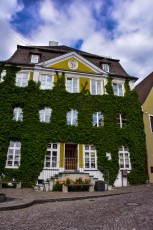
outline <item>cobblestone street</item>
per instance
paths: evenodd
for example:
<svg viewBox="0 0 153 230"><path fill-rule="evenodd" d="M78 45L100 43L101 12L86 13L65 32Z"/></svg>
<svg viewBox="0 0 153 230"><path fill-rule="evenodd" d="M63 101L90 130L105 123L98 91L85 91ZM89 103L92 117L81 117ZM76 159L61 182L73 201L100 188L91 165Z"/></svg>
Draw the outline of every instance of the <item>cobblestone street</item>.
<svg viewBox="0 0 153 230"><path fill-rule="evenodd" d="M0 211L0 230L153 230L153 186L145 186L135 190L129 194L124 194L116 196L103 197L99 198L90 198L85 200L67 201L51 203L39 204L34 205L30 207L22 209L10 211Z"/></svg>

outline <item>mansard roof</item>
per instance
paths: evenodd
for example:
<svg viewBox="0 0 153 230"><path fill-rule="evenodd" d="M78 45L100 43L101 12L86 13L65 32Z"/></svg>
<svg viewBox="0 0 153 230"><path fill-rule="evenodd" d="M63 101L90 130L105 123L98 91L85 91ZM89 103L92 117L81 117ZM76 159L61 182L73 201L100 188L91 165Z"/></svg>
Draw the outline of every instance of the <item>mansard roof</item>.
<svg viewBox="0 0 153 230"><path fill-rule="evenodd" d="M35 64L30 62L30 58L31 54L36 54L40 55L40 59L39 62L44 62L55 58L71 52L75 52L96 66L100 68L101 68L102 63L106 63L109 64L110 68L110 75L118 76L121 77L130 78L135 80L138 78L128 75L121 65L118 59L114 59L107 57L97 55L86 52L73 48L64 45L54 46L23 46L19 45L18 44L17 49L13 55L8 60L4 61L5 63L21 65L22 66L35 66Z"/></svg>

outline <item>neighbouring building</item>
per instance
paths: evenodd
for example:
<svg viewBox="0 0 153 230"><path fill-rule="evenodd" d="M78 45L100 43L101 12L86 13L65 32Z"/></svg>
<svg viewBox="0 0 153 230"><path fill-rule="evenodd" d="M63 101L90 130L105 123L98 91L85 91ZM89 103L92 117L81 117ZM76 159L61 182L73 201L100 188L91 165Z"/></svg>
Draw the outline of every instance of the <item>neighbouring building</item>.
<svg viewBox="0 0 153 230"><path fill-rule="evenodd" d="M153 183L153 72L152 72L135 87L138 94L138 98L142 106L143 116L145 130L146 138L147 157L147 164L148 168L147 169L150 183Z"/></svg>
<svg viewBox="0 0 153 230"><path fill-rule="evenodd" d="M49 180L54 177L65 175L90 176L96 180L104 180L117 187L144 183L146 179L144 167L146 154L145 147L145 141L141 108L134 90L134 83L138 78L128 75L118 60L85 52L59 44L51 41L49 46L22 46L18 45L17 49L10 59L1 62L0 103L0 173L3 173L6 177L21 181L23 186L32 186L37 182Z"/></svg>

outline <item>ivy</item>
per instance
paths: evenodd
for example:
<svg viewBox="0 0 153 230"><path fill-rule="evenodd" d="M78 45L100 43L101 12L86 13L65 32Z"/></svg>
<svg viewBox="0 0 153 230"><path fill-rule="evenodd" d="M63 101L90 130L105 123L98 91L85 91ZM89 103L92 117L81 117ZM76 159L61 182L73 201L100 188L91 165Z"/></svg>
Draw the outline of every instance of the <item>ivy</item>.
<svg viewBox="0 0 153 230"><path fill-rule="evenodd" d="M7 70L4 82L0 83L0 175L3 173L8 178L17 180L22 182L23 187L32 187L36 182L40 173L43 169L45 156L48 142L54 142L67 143L71 142L81 144L94 144L97 150L98 160L98 168L109 171L110 183L113 184L117 176L119 170L118 155L119 146L128 146L130 153L132 167L132 171L129 175L129 180L130 184L142 184L146 182L145 166L146 154L145 139L142 114L140 105L135 90L130 91L127 80L125 84L128 93L124 97L120 97L113 95L112 83L112 78L108 77L108 81L106 88L108 94L102 95L92 95L86 91L86 85L82 87L82 93L70 93L65 90L65 77L63 73L61 76L57 73L57 82L52 90L39 90L40 83L36 83L30 79L28 87L23 88L15 86L15 81L16 73L20 69L14 66L4 66L0 65L0 73L3 69ZM9 169L5 168L7 156L7 152L10 140L21 141L21 160L19 169ZM66 114L70 109L74 109L78 110L78 127L66 125ZM51 123L39 122L39 110L45 107L50 107L52 110ZM92 127L92 114L101 110L104 115L104 127ZM13 121L13 109L17 106L23 108L23 121ZM120 128L117 124L117 115L120 111L126 115L126 127ZM112 160L107 160L106 156L106 152L110 152L112 156Z"/></svg>

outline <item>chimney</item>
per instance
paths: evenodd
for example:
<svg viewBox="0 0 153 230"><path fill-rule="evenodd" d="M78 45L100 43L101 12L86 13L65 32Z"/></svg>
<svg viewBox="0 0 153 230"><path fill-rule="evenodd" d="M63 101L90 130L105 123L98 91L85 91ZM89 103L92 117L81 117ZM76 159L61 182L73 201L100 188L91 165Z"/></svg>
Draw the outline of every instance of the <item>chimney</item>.
<svg viewBox="0 0 153 230"><path fill-rule="evenodd" d="M49 46L58 46L58 42L54 41L49 41Z"/></svg>

